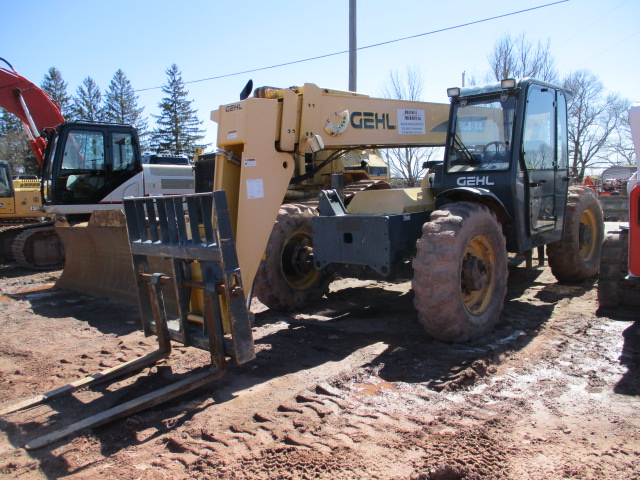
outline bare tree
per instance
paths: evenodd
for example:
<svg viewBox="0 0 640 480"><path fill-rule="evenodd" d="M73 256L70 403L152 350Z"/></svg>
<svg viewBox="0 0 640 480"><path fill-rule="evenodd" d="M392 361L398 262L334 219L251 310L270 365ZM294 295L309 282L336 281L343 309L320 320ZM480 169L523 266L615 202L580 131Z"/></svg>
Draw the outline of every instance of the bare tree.
<svg viewBox="0 0 640 480"><path fill-rule="evenodd" d="M498 81L507 78L515 78L534 77L544 81L557 82L558 76L555 66L555 61L551 55L549 39L545 44L539 41L535 44L526 38L524 33L513 39L509 34L505 34L494 46L493 52L487 57L490 65L494 79Z"/></svg>
<svg viewBox="0 0 640 480"><path fill-rule="evenodd" d="M626 112L630 102L613 93L606 94L603 86L596 76L584 69L571 74L562 81L563 86L573 94L568 105L568 132L572 174L580 180L584 177L585 171L589 168L619 163L621 159L629 161L632 157ZM507 34L497 41L488 59L493 79L533 77L556 84L560 82L554 59L551 54L549 40L544 44L539 41L535 44L522 34L515 38Z"/></svg>
<svg viewBox="0 0 640 480"><path fill-rule="evenodd" d="M605 94L603 85L594 74L585 70L580 70L569 75L563 82L563 86L573 94L568 106L568 128L570 163L573 173L580 181L584 176L586 169L609 164L608 158L610 153L607 149L608 142L623 124L623 119L626 114L629 102L615 93Z"/></svg>
<svg viewBox="0 0 640 480"><path fill-rule="evenodd" d="M423 163L433 158L440 153L440 149L436 148L390 148L385 151L383 155L389 166L391 178L403 186L412 187L419 185L424 174ZM400 99L415 101L420 101L423 92L424 78L419 68L408 66L403 75L397 71L391 71L388 80L384 85L382 95L387 98Z"/></svg>
<svg viewBox="0 0 640 480"><path fill-rule="evenodd" d="M621 116L619 129L611 134L605 147L607 153L606 162L609 165L625 165L623 164L635 165L636 161L634 145L632 140L631 129L629 122L628 114L625 110ZM622 102L628 109L632 102L623 98Z"/></svg>

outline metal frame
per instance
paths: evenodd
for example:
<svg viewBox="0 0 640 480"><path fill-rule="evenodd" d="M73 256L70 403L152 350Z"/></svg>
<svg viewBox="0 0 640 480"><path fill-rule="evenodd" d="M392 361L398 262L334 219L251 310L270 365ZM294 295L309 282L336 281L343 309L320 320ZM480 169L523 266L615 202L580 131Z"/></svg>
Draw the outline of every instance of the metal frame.
<svg viewBox="0 0 640 480"><path fill-rule="evenodd" d="M148 367L169 356L171 352L171 340L210 351L212 365L203 371L153 392L112 408L25 444L26 449L42 448L87 428L99 426L159 404L207 384L223 376L226 370L226 356L232 357L238 365L255 358L254 347L248 312L237 259L225 193L219 192L181 196L133 198L124 201L134 269L136 273L142 328L147 336L156 335L159 349L141 357L0 410L1 416L43 404L61 396L124 376ZM153 256L170 257L172 261L172 272L151 272L148 259ZM166 286L172 286L177 298L177 312L172 312L165 302ZM194 289L202 292L202 305L195 305ZM225 331L231 335L231 346L227 348L224 339ZM202 279L197 281L192 276L199 269ZM201 316L192 314L200 306Z"/></svg>

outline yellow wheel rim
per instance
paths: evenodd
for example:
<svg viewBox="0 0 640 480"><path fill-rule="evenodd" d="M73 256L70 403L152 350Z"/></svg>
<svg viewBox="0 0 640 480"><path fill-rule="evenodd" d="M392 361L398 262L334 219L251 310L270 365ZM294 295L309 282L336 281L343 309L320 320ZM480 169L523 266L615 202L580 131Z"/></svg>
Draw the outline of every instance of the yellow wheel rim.
<svg viewBox="0 0 640 480"><path fill-rule="evenodd" d="M471 314L476 315L482 314L488 307L494 295L496 284L496 278L495 267L496 257L492 244L486 236L478 235L473 238L466 247L461 264L461 294L463 302L466 308Z"/></svg>
<svg viewBox="0 0 640 480"><path fill-rule="evenodd" d="M292 236L288 241L283 250L282 259L282 265L284 277L287 283L292 289L299 290L306 290L312 287L318 280L320 272L312 268L308 259L312 252L311 239L306 233L299 233Z"/></svg>
<svg viewBox="0 0 640 480"><path fill-rule="evenodd" d="M579 249L582 259L586 261L590 260L596 252L597 244L598 226L596 216L592 210L587 209L582 212L580 219L579 232Z"/></svg>

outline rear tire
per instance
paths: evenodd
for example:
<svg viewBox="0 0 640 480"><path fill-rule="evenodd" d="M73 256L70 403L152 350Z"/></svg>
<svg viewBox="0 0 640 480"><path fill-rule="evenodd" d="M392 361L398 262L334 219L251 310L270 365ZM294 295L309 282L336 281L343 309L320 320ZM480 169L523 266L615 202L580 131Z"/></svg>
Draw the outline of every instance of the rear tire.
<svg viewBox="0 0 640 480"><path fill-rule="evenodd" d="M412 285L415 295L414 304L418 312L418 317L426 332L439 340L461 342L477 338L489 332L498 321L503 308L508 276L506 244L501 225L492 211L480 204L469 202L459 202L448 205L432 213L431 220L424 225L422 237L417 244L417 255L413 262L414 274Z"/></svg>
<svg viewBox="0 0 640 480"><path fill-rule="evenodd" d="M601 249L604 237L604 226L602 209L594 192L589 187L570 187L565 216L565 225L563 238L559 241L547 245L547 254L553 275L560 281L567 282L579 282L597 275L600 267Z"/></svg>
<svg viewBox="0 0 640 480"><path fill-rule="evenodd" d="M640 283L629 281L625 278L628 274L628 255L629 235L627 230L621 230L607 234L602 247L602 256L600 272L598 283L598 303L601 308L616 308L622 306L640 307Z"/></svg>
<svg viewBox="0 0 640 480"><path fill-rule="evenodd" d="M254 294L264 304L273 310L288 311L303 308L318 301L327 293L332 277L330 273L314 269L310 258L313 251L311 219L317 213L312 209L303 205L290 204L281 207L268 243L265 257L259 266L254 285Z"/></svg>

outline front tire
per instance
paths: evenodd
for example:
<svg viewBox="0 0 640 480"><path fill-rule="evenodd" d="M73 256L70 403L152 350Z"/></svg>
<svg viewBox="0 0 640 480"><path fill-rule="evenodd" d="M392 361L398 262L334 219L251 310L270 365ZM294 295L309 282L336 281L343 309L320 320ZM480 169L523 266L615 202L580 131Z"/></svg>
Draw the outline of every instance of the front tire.
<svg viewBox="0 0 640 480"><path fill-rule="evenodd" d="M420 322L428 334L440 340L462 342L480 337L492 329L498 321L503 308L507 287L508 272L506 242L501 225L492 211L480 204L469 202L459 202L448 205L432 213L431 220L424 225L422 237L417 244L417 255L413 262L414 274L412 285L415 295L414 303Z"/></svg>
<svg viewBox="0 0 640 480"><path fill-rule="evenodd" d="M303 205L290 204L281 207L268 243L265 257L259 266L254 285L254 294L264 304L271 309L281 311L289 311L303 308L318 301L327 293L332 277L330 273L314 269L311 261L313 249L311 219L316 214L314 210Z"/></svg>
<svg viewBox="0 0 640 480"><path fill-rule="evenodd" d="M567 282L579 282L597 275L600 267L601 249L604 237L604 226L602 209L594 192L589 187L570 187L565 214L565 225L563 238L559 241L547 245L547 254L553 275L560 281Z"/></svg>

